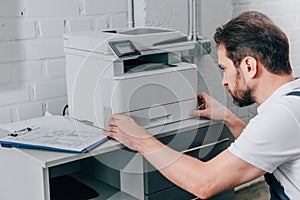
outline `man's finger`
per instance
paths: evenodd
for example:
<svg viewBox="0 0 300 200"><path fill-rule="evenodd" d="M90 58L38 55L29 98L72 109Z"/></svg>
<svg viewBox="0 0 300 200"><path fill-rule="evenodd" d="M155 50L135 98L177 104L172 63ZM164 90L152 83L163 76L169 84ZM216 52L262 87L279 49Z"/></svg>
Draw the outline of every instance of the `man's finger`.
<svg viewBox="0 0 300 200"><path fill-rule="evenodd" d="M113 119L118 120L124 119L128 118L128 116L121 114L113 114L112 117Z"/></svg>
<svg viewBox="0 0 300 200"><path fill-rule="evenodd" d="M105 135L110 139L113 139L117 141L117 134L115 132L111 131L104 130L103 133Z"/></svg>
<svg viewBox="0 0 300 200"><path fill-rule="evenodd" d="M112 134L113 136L113 132L105 130L103 130L103 134L109 137L113 137Z"/></svg>
<svg viewBox="0 0 300 200"><path fill-rule="evenodd" d="M191 111L190 111L189 115L192 116L205 116L205 112L202 110L193 110Z"/></svg>
<svg viewBox="0 0 300 200"><path fill-rule="evenodd" d="M199 99L203 99L209 95L206 93L199 93L198 96Z"/></svg>
<svg viewBox="0 0 300 200"><path fill-rule="evenodd" d="M108 123L110 127L111 126L116 126L117 125L114 119L112 118L111 118Z"/></svg>
<svg viewBox="0 0 300 200"><path fill-rule="evenodd" d="M110 126L110 131L115 133L119 131L119 128L116 126Z"/></svg>

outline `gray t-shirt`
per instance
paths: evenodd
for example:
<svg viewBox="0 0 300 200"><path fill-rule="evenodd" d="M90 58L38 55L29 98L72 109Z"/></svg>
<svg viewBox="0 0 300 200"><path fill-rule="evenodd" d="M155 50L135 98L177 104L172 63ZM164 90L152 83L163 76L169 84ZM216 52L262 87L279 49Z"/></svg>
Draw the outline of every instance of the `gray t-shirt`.
<svg viewBox="0 0 300 200"><path fill-rule="evenodd" d="M262 104L258 108L258 115L252 119L242 133L228 149L231 153L245 161L267 172L274 173L274 175L284 188L286 194L292 199L300 199L300 96L286 96L286 94L292 91L300 91L300 80L296 80L280 87Z"/></svg>

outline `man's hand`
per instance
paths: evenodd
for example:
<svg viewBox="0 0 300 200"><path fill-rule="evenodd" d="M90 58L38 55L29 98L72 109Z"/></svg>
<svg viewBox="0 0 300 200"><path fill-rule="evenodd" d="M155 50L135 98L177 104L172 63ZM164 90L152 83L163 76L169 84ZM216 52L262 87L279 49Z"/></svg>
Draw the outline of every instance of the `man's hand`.
<svg viewBox="0 0 300 200"><path fill-rule="evenodd" d="M224 106L216 100L209 96L208 94L204 93L200 93L198 96L199 105L203 105L204 106L200 106L199 110L192 110L190 113L191 116L201 116L206 117L213 120L223 121L224 122L225 121L226 113L230 111Z"/></svg>
<svg viewBox="0 0 300 200"><path fill-rule="evenodd" d="M209 96L208 94L204 93L200 93L198 96L199 105L204 105L198 110L192 110L190 113L191 116L201 116L209 118L209 119L221 121L229 128L234 138L238 138L241 133L246 126L246 124L227 108L216 100Z"/></svg>
<svg viewBox="0 0 300 200"><path fill-rule="evenodd" d="M118 114L114 114L110 120L109 119L109 123L110 131L104 131L104 134L112 138L113 138L126 146L131 149L137 151L141 151L141 146L146 139L149 139L153 136L148 133L147 133L145 129L138 125L131 117L124 115Z"/></svg>

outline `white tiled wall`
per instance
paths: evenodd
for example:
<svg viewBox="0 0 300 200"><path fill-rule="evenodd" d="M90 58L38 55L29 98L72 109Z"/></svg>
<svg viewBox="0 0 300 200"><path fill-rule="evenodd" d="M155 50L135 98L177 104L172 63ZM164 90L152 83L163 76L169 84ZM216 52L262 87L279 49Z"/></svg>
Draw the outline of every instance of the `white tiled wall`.
<svg viewBox="0 0 300 200"><path fill-rule="evenodd" d="M109 1L103 0L0 0L0 123L4 123L42 116L46 110L56 114L62 114L63 107L67 104L65 74L65 64L62 34L65 33L89 30L99 30L109 28L122 28L127 26L127 0L113 0Z"/></svg>

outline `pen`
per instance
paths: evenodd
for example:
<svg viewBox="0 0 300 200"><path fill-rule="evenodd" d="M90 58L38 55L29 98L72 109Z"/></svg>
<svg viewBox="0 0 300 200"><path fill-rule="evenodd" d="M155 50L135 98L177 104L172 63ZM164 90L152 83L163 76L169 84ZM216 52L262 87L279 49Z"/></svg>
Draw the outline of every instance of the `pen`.
<svg viewBox="0 0 300 200"><path fill-rule="evenodd" d="M15 131L16 132L30 131L33 129L29 127L25 127L25 128Z"/></svg>
<svg viewBox="0 0 300 200"><path fill-rule="evenodd" d="M25 127L25 128L15 131L12 133L8 134L8 136L15 137L19 136L31 131L39 129L39 127L38 127L34 129L31 127Z"/></svg>
<svg viewBox="0 0 300 200"><path fill-rule="evenodd" d="M203 101L198 107L199 110L203 109L205 105L205 103Z"/></svg>
<svg viewBox="0 0 300 200"><path fill-rule="evenodd" d="M10 136L15 137L19 135L16 133L11 133L7 135Z"/></svg>

